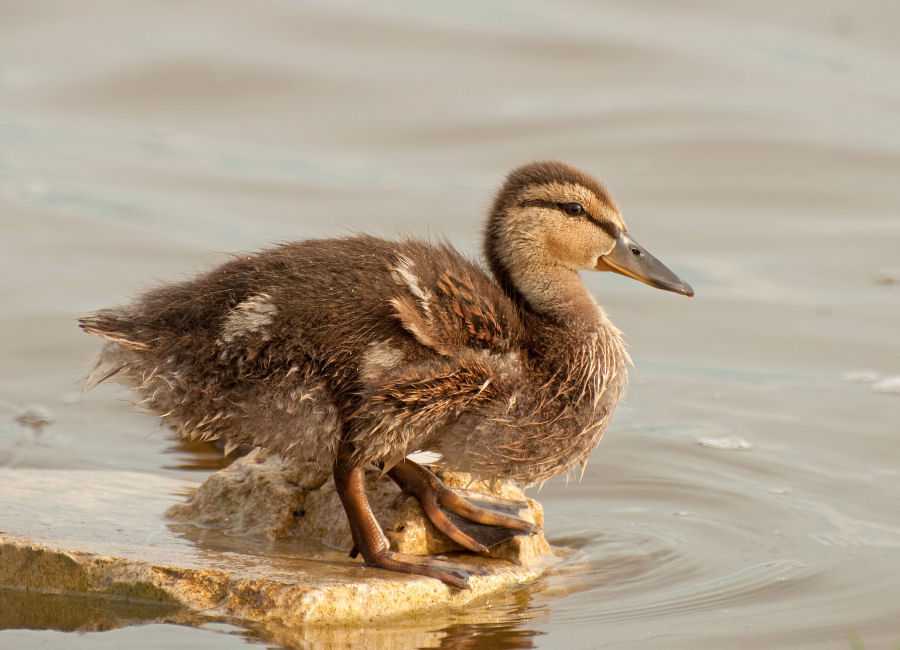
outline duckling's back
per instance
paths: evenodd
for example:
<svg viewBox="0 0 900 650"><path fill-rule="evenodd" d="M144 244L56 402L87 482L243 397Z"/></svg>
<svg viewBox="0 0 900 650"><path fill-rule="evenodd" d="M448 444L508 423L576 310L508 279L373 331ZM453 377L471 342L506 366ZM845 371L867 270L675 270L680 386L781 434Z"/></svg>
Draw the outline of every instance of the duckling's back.
<svg viewBox="0 0 900 650"><path fill-rule="evenodd" d="M134 390L138 402L186 438L226 439L228 446L246 443L331 466L340 437L350 437L367 460L390 463L425 445L440 425L472 404L472 395L494 371L490 357L506 351L518 330L515 306L480 268L447 246L362 236L288 244L256 255L241 256L196 279L155 289L125 308L98 312L79 321L85 331L108 339L92 377L99 381L112 377Z"/></svg>

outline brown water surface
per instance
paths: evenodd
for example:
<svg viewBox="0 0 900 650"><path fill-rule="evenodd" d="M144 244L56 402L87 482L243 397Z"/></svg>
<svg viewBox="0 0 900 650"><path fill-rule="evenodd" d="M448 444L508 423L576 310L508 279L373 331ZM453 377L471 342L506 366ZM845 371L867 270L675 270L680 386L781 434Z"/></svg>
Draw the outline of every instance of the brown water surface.
<svg viewBox="0 0 900 650"><path fill-rule="evenodd" d="M584 279L629 338L635 363L630 391L580 482L557 479L541 491L551 543L576 550L545 579L476 608L411 623L427 644L447 647L888 648L900 643L900 394L900 285L900 4L879 2L510 2L413 3L147 2L5 0L0 9L0 347L0 466L48 470L121 470L198 481L220 464L210 453L176 446L151 418L125 407L121 390L105 385L82 397L77 390L100 344L76 329L76 316L114 304L162 280L178 280L239 252L284 240L349 232L442 234L474 254L484 209L506 170L531 158L558 157L592 170L607 181L636 238L696 287L694 301L603 274ZM0 592L0 648L315 646L303 630L247 630L240 626L39 597L23 610L20 596ZM391 647L396 629L379 626L348 631L333 644Z"/></svg>

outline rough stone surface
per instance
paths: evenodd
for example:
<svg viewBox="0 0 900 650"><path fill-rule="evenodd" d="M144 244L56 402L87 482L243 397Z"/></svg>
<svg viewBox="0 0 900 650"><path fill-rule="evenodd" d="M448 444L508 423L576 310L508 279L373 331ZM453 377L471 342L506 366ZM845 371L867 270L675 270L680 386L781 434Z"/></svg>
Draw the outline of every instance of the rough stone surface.
<svg viewBox="0 0 900 650"><path fill-rule="evenodd" d="M334 548L350 549L352 541L346 517L330 475L313 465L284 460L259 449L211 476L185 503L174 506L165 514L172 519L220 529L230 535L255 535L273 539L291 536L322 543ZM400 491L390 479L373 469L367 471L367 492L374 511L395 551L415 555L437 554L464 550L431 525L414 497L397 504ZM448 487L479 498L522 504L517 515L542 527L544 513L539 503L527 497L515 483L500 481L473 481L470 475L458 472L437 472ZM539 561L551 552L543 533L535 535L521 535L493 547L487 556L521 564L530 564Z"/></svg>
<svg viewBox="0 0 900 650"><path fill-rule="evenodd" d="M134 601L155 601L161 604L181 604L210 615L226 615L259 622L292 625L308 623L338 624L394 617L438 606L463 606L486 595L535 578L541 573L538 568L497 567L490 575L473 577L469 590L453 590L435 580L410 576L389 577L379 576L357 581L311 579L300 575L292 582L242 576L238 573L154 565L116 558L107 558L53 548L0 536L0 585L20 587L30 592L101 594Z"/></svg>
<svg viewBox="0 0 900 650"><path fill-rule="evenodd" d="M122 603L146 603L166 609L186 607L205 616L232 616L275 627L314 623L343 624L402 616L420 610L464 607L539 576L553 558L542 535L518 537L495 548L493 553L504 560L465 553L462 561L490 566L489 574L472 577L468 590L455 590L433 579L368 568L347 557L350 534L330 478L307 467L290 465L257 453L212 476L200 489L186 480L136 472L0 469L0 582L0 588L21 590L28 594L100 594ZM449 552L452 544L425 522L414 499L392 508L398 489L372 472L372 499L395 548L404 552ZM512 486L499 484L490 492L504 498L523 499ZM446 474L444 480L457 488L469 483L466 477ZM525 517L541 522L540 507L531 501ZM166 513L178 514L179 522L170 521ZM189 504L177 503L193 491Z"/></svg>

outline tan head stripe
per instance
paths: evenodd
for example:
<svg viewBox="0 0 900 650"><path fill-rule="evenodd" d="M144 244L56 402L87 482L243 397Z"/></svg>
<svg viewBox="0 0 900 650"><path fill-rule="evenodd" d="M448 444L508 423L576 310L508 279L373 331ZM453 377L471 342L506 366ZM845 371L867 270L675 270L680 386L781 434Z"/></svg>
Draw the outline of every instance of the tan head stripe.
<svg viewBox="0 0 900 650"><path fill-rule="evenodd" d="M602 221L596 218L588 212L586 208L585 214L582 216L601 229L614 240L618 235L620 231L616 225L606 221ZM562 211L565 203L560 203L548 200L538 199L529 199L521 202L520 206L531 206L544 207L552 209L558 209ZM582 217L569 217L575 219Z"/></svg>

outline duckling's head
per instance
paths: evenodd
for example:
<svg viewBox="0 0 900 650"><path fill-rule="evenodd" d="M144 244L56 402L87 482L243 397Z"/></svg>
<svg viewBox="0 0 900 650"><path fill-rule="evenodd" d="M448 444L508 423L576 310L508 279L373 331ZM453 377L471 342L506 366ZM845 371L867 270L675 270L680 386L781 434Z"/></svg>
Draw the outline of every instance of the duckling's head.
<svg viewBox="0 0 900 650"><path fill-rule="evenodd" d="M496 278L510 292L523 298L527 304L538 311L566 300L564 284L574 282L574 275L580 270L614 271L661 289L692 296L694 290L627 235L627 228L615 203L603 185L588 174L559 161L542 161L528 164L512 171L496 196L485 234L486 257Z"/></svg>

